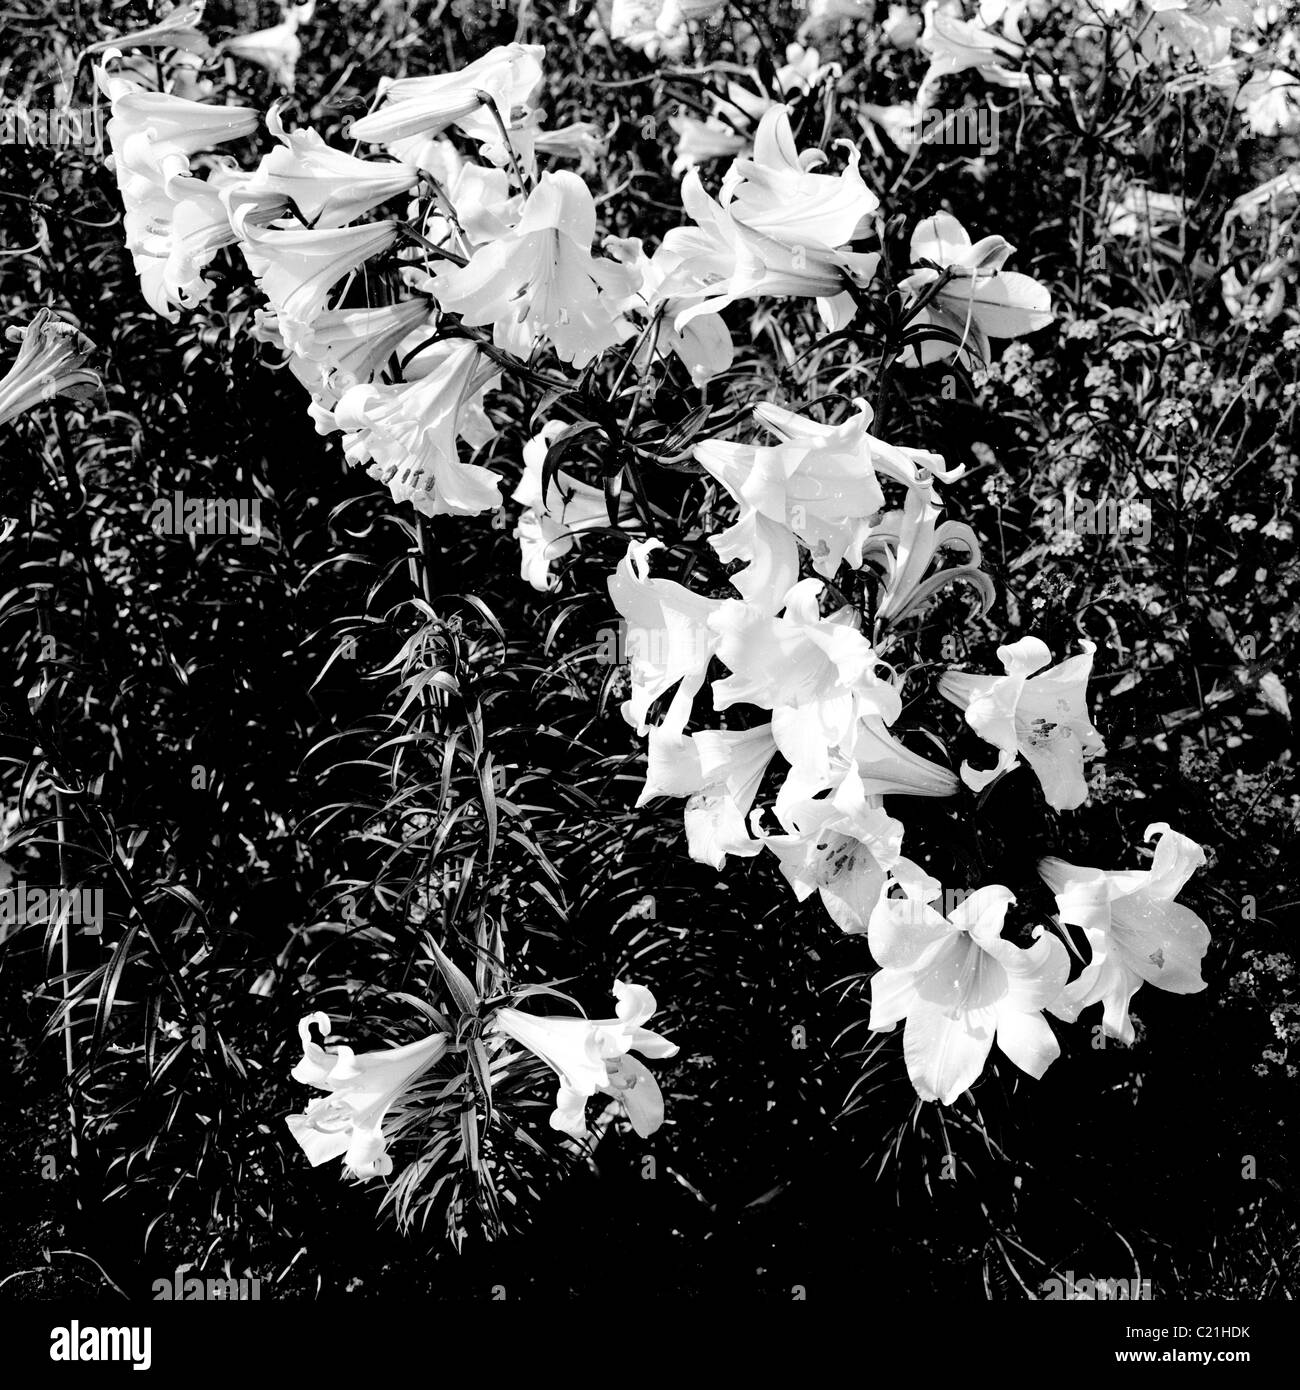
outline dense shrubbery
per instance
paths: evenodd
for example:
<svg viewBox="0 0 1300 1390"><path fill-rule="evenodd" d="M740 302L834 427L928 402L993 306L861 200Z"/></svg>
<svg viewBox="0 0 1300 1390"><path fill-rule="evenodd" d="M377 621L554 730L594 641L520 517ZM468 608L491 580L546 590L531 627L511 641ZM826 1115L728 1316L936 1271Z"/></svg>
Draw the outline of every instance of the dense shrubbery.
<svg viewBox="0 0 1300 1390"><path fill-rule="evenodd" d="M734 360L706 333L648 365L662 330L717 282L657 302L624 333L553 317L535 353L448 315L434 353L474 343L501 373L461 459L493 470L506 498L464 504L481 515L421 515L377 457L316 432L342 394L265 314L252 194L225 209L244 231L173 324L153 312L125 247L118 182L95 154L40 146L0 148L7 325L46 307L85 332L103 392L40 402L0 428L1 883L103 890L102 934L56 918L6 930L3 1025L12 1078L1 1228L37 1298L97 1276L80 1252L135 1294L187 1265L253 1274L282 1294L603 1290L612 1243L635 1250L644 1287L788 1296L827 1280L828 1254L847 1250L866 1291L1026 1296L1055 1271L1151 1278L1158 1296L1294 1294L1293 1164L1283 1145L1300 1026L1291 925L1300 894L1290 692L1296 686L1297 111L1293 13L1075 3L984 7L989 60L929 78L903 7L773 1L611 40L630 11L575 1L319 5L279 117L350 150L381 80L453 71L513 41L544 46L542 108L550 131L590 122L541 168L577 170L594 195L600 238L642 238L647 256L683 223L682 173L713 194L775 94L797 149L855 167L878 202L827 323L813 298L742 291L723 309ZM952 784L940 795L889 797L906 854L946 886L1006 885L1007 937L1080 975L1088 941L1060 923L1037 862L1138 870L1148 824L1168 823L1206 850L1181 899L1210 927L1206 990L1142 990L1127 1047L1094 1007L1038 1083L997 1053L952 1105L917 1099L897 1032L870 1032L874 898L849 903L825 865L737 854L721 870L691 859L679 803L637 804L646 742L619 715L655 654L628 649L609 585L632 535L663 540L654 573L712 600L735 600L738 562L707 540L737 521L708 440L771 442L748 412L757 401L842 426L863 397L875 436L957 476L940 482L965 581L931 584L913 609L896 539L941 471L888 485L864 516L864 560L822 575L805 627L839 608L894 666L903 710L893 732ZM569 1142L547 1125L555 1078L525 1045L511 1052L491 1025L504 1007L573 1008L517 993L547 984L601 1016L615 978L653 988L654 1026L681 1050L654 1063L668 1121L648 1140L615 1105L591 1117L591 1137ZM106 57L107 41L160 17L147 3L9 6L6 98L36 108L93 101L91 69L265 112L279 77L235 51L183 67L188 39ZM1087 800L1024 766L976 794L953 775L994 756L944 695L944 672L999 673L998 647L1033 633L1059 662L1095 644L1087 708L1107 753L1079 768ZM283 1124L307 1090L291 1078L300 1019L324 1010L333 1036L361 1051L447 1031L453 1045L390 1112L387 1140L399 1166L388 1190L308 1167ZM1015 332L991 346L944 298L944 261L921 253L917 226L940 211L1015 248ZM442 212L427 183L366 216L421 220L346 290L347 304L473 299L428 234ZM997 106L997 150L909 141L901 122L918 109ZM259 534L187 534L158 504L242 498ZM198 27L213 42L276 22L276 5L210 3ZM246 172L276 143L251 122L223 147ZM563 555L525 541L584 525ZM690 729L718 728L705 694Z"/></svg>

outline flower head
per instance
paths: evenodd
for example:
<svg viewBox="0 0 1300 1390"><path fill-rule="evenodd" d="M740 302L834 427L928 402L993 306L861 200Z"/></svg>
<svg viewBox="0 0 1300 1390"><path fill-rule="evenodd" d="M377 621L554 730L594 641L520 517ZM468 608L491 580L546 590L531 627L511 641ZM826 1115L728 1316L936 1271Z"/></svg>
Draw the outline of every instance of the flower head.
<svg viewBox="0 0 1300 1390"><path fill-rule="evenodd" d="M656 1010L656 1000L647 988L617 980L613 983L617 1006L614 1019L590 1020L579 1017L546 1017L507 1007L497 1010L491 1026L541 1058L557 1072L560 1081L550 1127L578 1138L586 1132L585 1111L586 1101L599 1092L614 1096L621 1103L638 1135L648 1137L662 1125L664 1113L663 1098L654 1076L633 1051L653 1059L675 1057L679 1047L644 1027Z"/></svg>
<svg viewBox="0 0 1300 1390"><path fill-rule="evenodd" d="M1206 863L1203 848L1162 822L1149 825L1143 838L1157 841L1151 866L1148 870L1110 871L1076 866L1052 857L1039 862L1039 873L1055 894L1061 921L1084 929L1092 950L1091 961L1050 1010L1071 1022L1087 1006L1101 1001L1105 1033L1130 1044L1135 1036L1129 1012L1130 999L1144 982L1177 995L1203 991L1201 964L1209 944L1210 932L1200 917L1174 900L1195 871Z"/></svg>
<svg viewBox="0 0 1300 1390"><path fill-rule="evenodd" d="M304 1055L292 1072L294 1079L330 1093L310 1102L305 1113L286 1116L288 1127L313 1167L333 1158L343 1157L345 1171L362 1178L387 1175L393 1171L382 1126L387 1112L417 1078L443 1055L449 1039L441 1032L402 1047L357 1054L347 1045L328 1050L311 1040L310 1027L314 1022L328 1034L331 1025L329 1015L318 1012L303 1018L298 1026Z"/></svg>
<svg viewBox="0 0 1300 1390"><path fill-rule="evenodd" d="M1105 743L1091 723L1086 710L1086 692L1096 645L1088 641L1081 642L1085 652L1034 675L1052 659L1049 649L1039 638L1027 637L997 649L1006 674L995 677L949 671L939 680L939 693L965 711L966 721L982 738L1000 750L997 763L992 770L980 771L963 762L960 775L968 787L978 792L1024 757L1036 772L1049 805L1058 810L1074 810L1088 798L1083 760L1105 754Z"/></svg>
<svg viewBox="0 0 1300 1390"><path fill-rule="evenodd" d="M1006 908L1016 900L1006 888L996 884L971 892L946 918L931 905L940 898L940 884L907 861L901 861L871 916L867 934L871 952L882 968L872 979L871 1029L888 1030L905 1019L904 1053L909 1075L920 1098L950 1104L979 1078L994 1042L1019 1069L1039 1079L1061 1050L1042 1012L1059 997L1069 972L1068 955L1062 943L1039 928L1033 945L1025 949L1001 939Z"/></svg>
<svg viewBox="0 0 1300 1390"><path fill-rule="evenodd" d="M92 395L103 387L98 373L83 366L96 345L76 327L58 318L47 308L38 310L27 325L10 327L6 332L7 340L19 344L19 350L7 373L0 381L0 426L57 396L80 399Z"/></svg>

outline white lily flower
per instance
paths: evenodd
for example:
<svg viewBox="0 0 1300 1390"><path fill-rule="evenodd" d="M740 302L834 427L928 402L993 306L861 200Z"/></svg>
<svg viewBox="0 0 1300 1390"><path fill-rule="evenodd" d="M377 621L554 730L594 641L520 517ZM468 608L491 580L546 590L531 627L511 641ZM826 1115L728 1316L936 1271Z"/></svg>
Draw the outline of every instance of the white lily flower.
<svg viewBox="0 0 1300 1390"><path fill-rule="evenodd" d="M557 470L544 497L542 484L545 459L550 444L565 427L562 421L548 422L523 448L524 472L512 498L524 508L514 533L521 546L521 577L543 593L558 587L558 579L549 572L552 563L572 551L576 544L575 532L610 524L604 491L571 476L563 470ZM620 498L620 510L625 513L631 510L631 498Z"/></svg>
<svg viewBox="0 0 1300 1390"><path fill-rule="evenodd" d="M656 539L630 542L626 554L607 582L611 599L627 625L627 643L632 693L621 709L624 717L642 737L648 733L648 710L655 700L677 688L660 726L667 733L682 734L695 696L702 687L709 661L720 640L708 622L724 601L706 598L673 581L649 577L649 556L664 544Z"/></svg>
<svg viewBox="0 0 1300 1390"><path fill-rule="evenodd" d="M1151 866L1148 870L1110 871L1076 866L1052 857L1039 862L1039 873L1055 894L1061 922L1084 929L1091 948L1091 961L1050 1010L1059 1017L1072 1022L1084 1008L1100 1001L1103 1005L1103 1028L1108 1035L1131 1045L1135 1035L1129 1011L1131 998L1144 982L1174 994L1197 993L1205 988L1200 968L1210 940L1209 928L1196 913L1174 901L1194 872L1207 862L1201 846L1162 823L1149 825L1143 837L1148 841L1158 837Z"/></svg>
<svg viewBox="0 0 1300 1390"><path fill-rule="evenodd" d="M776 810L787 834L764 834L761 842L778 857L782 873L801 902L816 891L832 920L846 933L863 933L886 884L888 874L899 861L904 826L885 812L878 797L868 796L856 766L849 765L829 796L779 795ZM800 785L796 772L786 781Z"/></svg>
<svg viewBox="0 0 1300 1390"><path fill-rule="evenodd" d="M1088 718L1086 706L1087 683L1092 669L1095 644L1083 639L1084 655L1070 658L1035 676L1051 659L1050 649L1037 637L1026 637L997 649L1006 675L990 676L948 671L938 682L939 693L965 711L966 723L1000 752L995 768L982 772L963 762L960 776L970 789L978 792L1025 757L1038 777L1048 804L1058 811L1078 808L1088 797L1083 760L1104 755L1106 745Z"/></svg>
<svg viewBox="0 0 1300 1390"><path fill-rule="evenodd" d="M611 256L630 267L638 291L619 307L626 313L662 303L663 311L656 332L637 348L635 364L638 371L645 373L656 353L677 355L697 386L730 369L734 360L734 346L729 329L719 314L709 313L695 316L678 328L675 321L680 310L688 306L684 301L663 296L659 290L665 274L666 262L645 257L640 238L609 238L605 242L605 248Z"/></svg>
<svg viewBox="0 0 1300 1390"><path fill-rule="evenodd" d="M367 161L330 147L315 130L287 131L283 124L278 103L267 113L266 124L281 145L262 159L252 180L252 187L291 199L304 220L319 228L343 227L373 208L410 189L420 178L419 168L396 161Z"/></svg>
<svg viewBox="0 0 1300 1390"><path fill-rule="evenodd" d="M385 221L340 228L314 229L265 227L257 224L247 205L232 212L232 222L248 266L280 319L283 332L288 320L308 328L323 311L331 290L341 279L392 247L397 237L397 223Z"/></svg>
<svg viewBox="0 0 1300 1390"><path fill-rule="evenodd" d="M102 383L98 374L83 365L96 345L76 327L57 317L48 308L40 308L26 325L10 327L6 332L7 341L19 344L18 353L0 383L0 426L58 396L81 399L100 391Z"/></svg>
<svg viewBox="0 0 1300 1390"><path fill-rule="evenodd" d="M664 1115L663 1097L654 1076L632 1052L653 1059L670 1058L679 1052L678 1046L643 1026L656 1011L656 1001L648 988L615 980L613 992L617 1000L615 1019L593 1020L577 1017L545 1017L511 1008L498 1009L490 1026L541 1058L557 1072L560 1081L550 1127L579 1139L586 1133L585 1110L587 1100L598 1093L613 1095L623 1106L638 1136L649 1137L661 1127Z"/></svg>
<svg viewBox="0 0 1300 1390"><path fill-rule="evenodd" d="M688 797L684 819L691 859L722 869L728 854L749 858L761 852L763 841L748 834L747 819L763 777L777 749L768 723L745 730L707 730L686 736L661 729L649 729L646 782L636 804L640 806L658 796Z"/></svg>
<svg viewBox="0 0 1300 1390"><path fill-rule="evenodd" d="M1002 60L1019 57L1022 52L1021 46L999 35L994 34L942 7L940 0L927 0L923 10L925 23L918 45L930 59L930 66L922 82L921 92L926 93L933 84L945 76L975 68L988 80L1004 86L1025 87L1029 80L1008 70Z"/></svg>
<svg viewBox="0 0 1300 1390"><path fill-rule="evenodd" d="M783 614L774 618L753 605L727 599L708 620L719 639L717 654L732 674L713 683L715 709L721 711L737 703L750 703L769 709L820 706L824 717L847 730L859 713L869 710L892 723L902 708L895 688L874 674L879 658L855 624L855 615L847 608L822 618L818 599L824 587L819 579L800 580L786 595Z"/></svg>
<svg viewBox="0 0 1300 1390"><path fill-rule="evenodd" d="M636 289L632 268L604 257L593 257L591 247L596 231L596 210L591 192L577 175L567 172L544 172L525 204L519 223L510 233L478 249L465 267L439 270L434 280L436 296L444 309L459 314L468 326L494 324L494 342L509 349L516 324L531 336L545 335L561 359L581 368L605 349L631 336L634 330L618 306Z"/></svg>
<svg viewBox="0 0 1300 1390"><path fill-rule="evenodd" d="M122 74L99 66L95 68L95 81L110 103L112 114L105 128L115 158L131 144L145 146L157 160L169 155L188 156L255 132L259 118L255 109L233 106L215 106L144 89L140 83Z"/></svg>
<svg viewBox="0 0 1300 1390"><path fill-rule="evenodd" d="M351 387L370 383L396 349L420 328L432 332L433 319L428 301L413 297L385 306L348 308L324 311L294 336L289 366L325 413L332 409L342 394ZM264 330L276 316L272 313L263 316ZM339 427L331 421L326 433Z"/></svg>
<svg viewBox="0 0 1300 1390"><path fill-rule="evenodd" d="M789 107L776 104L763 115L755 135L753 158L736 158L723 181L719 202L742 224L758 234L786 244L831 250L861 235L871 214L879 207L879 201L861 179L859 149L845 140L850 158L842 174L834 176L811 172L827 160L821 150L798 151L791 126Z"/></svg>
<svg viewBox="0 0 1300 1390"><path fill-rule="evenodd" d="M705 193L696 173L690 170L681 184L682 203L697 226L670 229L652 259L659 285L659 298L674 305L674 325L679 332L698 315L716 314L737 300L764 297L834 297L842 291L847 277L862 286L873 280L880 259L876 253L862 254L785 243L752 231Z"/></svg>
<svg viewBox="0 0 1300 1390"><path fill-rule="evenodd" d="M1160 237L1180 227L1186 222L1188 214L1186 201L1182 196L1157 192L1140 183L1130 183L1119 200L1111 204L1107 221L1107 230L1111 235L1129 237Z"/></svg>
<svg viewBox="0 0 1300 1390"><path fill-rule="evenodd" d="M206 60L212 54L207 38L199 27L205 8L205 0L197 0L197 3L176 6L156 25L89 44L84 51L88 54L111 48L117 50L152 48L180 50Z"/></svg>
<svg viewBox="0 0 1300 1390"><path fill-rule="evenodd" d="M305 1113L286 1116L288 1127L313 1167L342 1156L346 1172L361 1178L389 1175L393 1167L382 1126L386 1113L413 1082L444 1054L448 1040L446 1034L434 1034L406 1046L358 1054L345 1045L329 1051L312 1040L309 1027L315 1022L328 1034L332 1022L327 1014L318 1012L303 1018L298 1026L304 1055L292 1072L294 1079L331 1093L310 1102Z"/></svg>
<svg viewBox="0 0 1300 1390"><path fill-rule="evenodd" d="M899 794L922 797L944 797L956 794L961 786L957 775L909 749L890 733L884 719L877 715L867 715L860 718L852 741L848 749L848 756L855 764L868 795Z"/></svg>
<svg viewBox="0 0 1300 1390"><path fill-rule="evenodd" d="M676 177L712 159L737 155L749 147L749 137L714 115L703 120L688 114L670 116L668 123L677 136L671 173Z"/></svg>
<svg viewBox="0 0 1300 1390"><path fill-rule="evenodd" d="M385 88L385 100L378 110L352 123L348 135L357 140L381 144L418 135L436 135L453 124L473 138L493 140L499 135L494 119L483 112L480 94L487 95L505 126L510 128L516 108L526 105L542 81L543 46L513 43L493 49L458 72L394 80Z"/></svg>
<svg viewBox="0 0 1300 1390"><path fill-rule="evenodd" d="M345 431L344 452L352 464L370 463L369 475L388 485L395 501L408 502L425 515L473 515L500 507L500 479L489 468L460 462L457 440L464 438L476 446L485 443L495 432L482 407L481 397L499 381L499 369L468 339L450 339L435 343L406 365L407 381L394 385L357 385L344 392L333 412L337 425Z"/></svg>
<svg viewBox="0 0 1300 1390"><path fill-rule="evenodd" d="M756 406L755 416L784 442L774 446L754 446L723 440L708 440L696 447L694 458L729 492L742 509L740 523L755 513L791 531L809 549L815 571L831 579L845 560L856 569L863 563L862 547L885 503L875 469L878 442L866 430L872 416L865 402L858 402L859 413L839 426L825 426L775 407Z"/></svg>
<svg viewBox="0 0 1300 1390"><path fill-rule="evenodd" d="M939 213L919 223L911 239L910 256L913 266L924 260L956 273L911 321L917 326L932 324L948 330L960 339L963 347L931 338L903 358L906 364L942 360L967 349L984 362L989 358L988 339L1013 339L1037 331L1053 321L1049 290L1028 276L1002 268L1015 249L1000 236L988 236L974 244L963 226L948 213ZM919 293L939 278L939 270L921 267L900 282L901 289Z"/></svg>
<svg viewBox="0 0 1300 1390"><path fill-rule="evenodd" d="M975 890L946 918L929 905L940 897L939 883L905 860L896 867L890 890L875 906L868 928L869 949L882 968L872 979L871 1030L886 1031L905 1019L904 1052L910 1078L920 1099L952 1104L981 1074L995 1040L1003 1053L1023 1072L1039 1080L1061 1049L1041 1011L1058 999L1069 973L1069 957L1061 942L1038 927L1033 945L1023 949L1001 938L1006 909L1016 898L998 884Z"/></svg>
<svg viewBox="0 0 1300 1390"><path fill-rule="evenodd" d="M307 4L292 6L285 10L279 24L227 39L220 46L220 51L264 68L282 88L291 89L294 85L297 63L301 55L302 44L297 32L301 24L310 21L314 13L314 0Z"/></svg>

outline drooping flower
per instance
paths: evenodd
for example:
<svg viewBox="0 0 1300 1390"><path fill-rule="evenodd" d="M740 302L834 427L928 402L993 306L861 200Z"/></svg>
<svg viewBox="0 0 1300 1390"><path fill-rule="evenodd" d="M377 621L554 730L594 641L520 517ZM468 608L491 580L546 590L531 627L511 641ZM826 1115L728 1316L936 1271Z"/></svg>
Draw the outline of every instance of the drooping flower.
<svg viewBox="0 0 1300 1390"><path fill-rule="evenodd" d="M204 298L213 286L200 274L221 247L234 241L223 196L248 178L230 164L216 166L206 181L191 176L190 156L200 150L249 133L256 125L256 112L235 107L214 107L143 89L137 81L99 66L95 71L98 85L110 99L113 114L106 127L112 153L110 161L123 203L125 238L147 303L162 316L175 320L177 308L189 308Z"/></svg>
<svg viewBox="0 0 1300 1390"><path fill-rule="evenodd" d="M460 461L457 441L462 437L477 446L485 443L496 433L482 408L482 396L499 380L499 369L468 339L449 339L432 344L406 365L407 381L392 385L357 385L344 393L333 410L335 422L345 432L344 453L352 464L369 464L368 474L388 486L395 501L408 502L424 515L473 515L500 507L500 479L488 468Z"/></svg>
<svg viewBox="0 0 1300 1390"><path fill-rule="evenodd" d="M294 1079L330 1093L311 1101L304 1113L286 1116L288 1127L313 1167L341 1156L346 1172L361 1178L388 1175L393 1167L383 1129L384 1117L412 1083L444 1054L448 1040L446 1034L434 1034L406 1046L358 1054L344 1044L330 1051L311 1040L310 1026L317 1023L328 1035L332 1022L327 1014L319 1012L304 1017L298 1026L304 1055L292 1072Z"/></svg>
<svg viewBox="0 0 1300 1390"><path fill-rule="evenodd" d="M282 88L291 89L294 84L297 65L303 46L297 32L301 25L310 21L314 14L315 0L309 0L306 4L290 5L283 11L280 23L260 30L227 38L220 46L220 51L264 68Z"/></svg>
<svg viewBox="0 0 1300 1390"><path fill-rule="evenodd" d="M614 1096L623 1106L636 1133L644 1138L658 1131L665 1117L662 1093L652 1073L633 1052L652 1059L675 1057L680 1048L644 1026L656 1010L656 1001L648 988L615 980L613 991L617 1001L616 1018L603 1020L569 1017L542 1016L512 1008L498 1009L490 1026L542 1059L555 1070L560 1080L550 1127L579 1139L586 1133L585 1103L598 1092Z"/></svg>
<svg viewBox="0 0 1300 1390"><path fill-rule="evenodd" d="M1129 1009L1131 998L1144 982L1174 994L1197 993L1205 988L1200 968L1211 937L1201 917L1174 900L1206 857L1200 845L1161 822L1148 826L1143 839L1157 841L1149 870L1110 871L1076 866L1055 858L1041 860L1038 872L1056 896L1060 921L1083 929L1091 946L1091 960L1077 979L1068 986L1050 1010L1059 1017L1072 1022L1084 1008L1101 1001L1105 1033L1131 1045L1135 1035Z"/></svg>
<svg viewBox="0 0 1300 1390"><path fill-rule="evenodd" d="M327 430L320 427L342 394L351 387L369 383L391 355L418 329L432 330L432 315L427 301L414 297L383 306L346 308L322 312L294 338L292 349L280 339L280 345L290 351L290 369L311 394L322 412L317 429L324 434L340 427L329 417ZM264 330L275 317L274 313L263 313Z"/></svg>
<svg viewBox="0 0 1300 1390"><path fill-rule="evenodd" d="M690 715L692 702L702 686L711 655L719 643L708 622L723 602L701 596L670 580L649 577L649 556L664 544L656 539L630 542L626 554L607 583L612 601L627 624L627 645L632 691L621 712L642 737L647 734L649 706L669 691L676 690L660 726L667 733L681 734Z"/></svg>
<svg viewBox="0 0 1300 1390"><path fill-rule="evenodd" d="M868 796L856 766L849 764L828 796L778 796L776 811L786 833L764 835L761 842L777 856L782 873L801 902L816 891L832 920L846 933L865 932L872 913L885 887L888 873L899 861L904 828L902 823L887 814L878 796Z"/></svg>
<svg viewBox="0 0 1300 1390"><path fill-rule="evenodd" d="M331 147L313 130L286 131L277 104L267 113L267 126L281 144L262 159L252 180L252 187L290 198L304 220L319 228L343 227L380 204L411 188L421 177L417 167L396 161L367 161Z"/></svg>
<svg viewBox="0 0 1300 1390"><path fill-rule="evenodd" d="M932 86L945 76L972 69L998 85L1020 87L1028 85L1028 80L1006 68L1004 59L1020 57L1022 50L1019 45L949 11L937 0L927 0L923 11L926 24L917 44L930 60L930 65L922 81L921 94L926 94Z"/></svg>
<svg viewBox="0 0 1300 1390"><path fill-rule="evenodd" d="M232 222L250 269L278 316L289 342L292 324L307 329L325 308L331 290L344 277L393 246L397 236L396 222L384 221L340 228L318 229L260 226L245 206L232 213Z"/></svg>
<svg viewBox="0 0 1300 1390"><path fill-rule="evenodd" d="M0 426L58 396L76 399L88 397L103 389L99 375L83 365L97 346L76 327L57 317L47 308L40 308L26 326L12 325L6 332L7 341L19 344L18 353L0 383Z"/></svg>
<svg viewBox="0 0 1300 1390"><path fill-rule="evenodd" d="M558 579L550 573L550 565L574 549L576 531L610 525L604 492L558 469L543 496L543 470L548 447L564 428L563 422L549 422L523 448L524 472L512 498L524 508L514 533L521 546L521 576L536 589L546 592L556 587ZM625 512L631 509L631 498L620 499Z"/></svg>
<svg viewBox="0 0 1300 1390"><path fill-rule="evenodd" d="M690 858L722 869L728 854L750 858L763 850L763 839L749 835L746 822L766 770L777 750L769 723L744 730L704 730L688 736L654 728L648 731L647 779L636 805L642 805L657 796L688 797L684 818Z"/></svg>
<svg viewBox="0 0 1300 1390"><path fill-rule="evenodd" d="M1095 643L1080 641L1085 653L1061 662L1038 675L1033 675L1052 660L1049 648L1037 637L1026 637L997 649L1006 675L988 676L949 671L938 682L939 693L965 711L966 723L999 751L996 767L982 772L963 762L960 776L970 789L978 792L1025 757L1038 777L1048 804L1058 811L1078 808L1088 797L1083 760L1104 755L1105 743L1089 720L1086 705L1087 683L1091 673Z"/></svg>
<svg viewBox="0 0 1300 1390"><path fill-rule="evenodd" d="M561 359L581 368L599 353L633 334L619 306L637 287L630 267L604 257L594 257L590 249L596 233L596 209L590 190L575 173L545 172L526 201L518 226L500 239L479 248L466 266L440 270L434 278L436 296L444 309L461 315L467 326L493 324L496 345L510 347L514 325L522 325L530 335L545 335Z"/></svg>
<svg viewBox="0 0 1300 1390"><path fill-rule="evenodd" d="M408 137L436 135L453 124L473 138L490 141L499 136L495 120L481 110L486 95L507 128L511 126L516 109L525 106L541 82L543 46L513 43L495 48L458 72L395 80L386 85L383 104L376 111L352 123L348 135L360 141L385 144Z"/></svg>
<svg viewBox="0 0 1300 1390"><path fill-rule="evenodd" d="M105 128L115 157L132 145L144 146L157 162L167 155L181 154L187 157L220 144L252 134L258 125L258 113L251 108L211 105L144 89L141 84L120 72L113 72L101 66L95 69L96 82L110 102L112 114Z"/></svg>
<svg viewBox="0 0 1300 1390"><path fill-rule="evenodd" d="M881 897L870 918L867 943L881 970L872 978L871 1030L886 1031L905 1019L904 1053L909 1076L920 1098L951 1105L981 1074L995 1040L1003 1053L1023 1072L1039 1080L1061 1049L1042 1013L1059 997L1069 973L1069 957L1061 942L1038 927L1033 945L1023 949L1001 938L1006 910L1016 899L1005 887L993 884L970 893L946 918L931 905L941 897L940 883L904 860L895 869L889 893Z"/></svg>

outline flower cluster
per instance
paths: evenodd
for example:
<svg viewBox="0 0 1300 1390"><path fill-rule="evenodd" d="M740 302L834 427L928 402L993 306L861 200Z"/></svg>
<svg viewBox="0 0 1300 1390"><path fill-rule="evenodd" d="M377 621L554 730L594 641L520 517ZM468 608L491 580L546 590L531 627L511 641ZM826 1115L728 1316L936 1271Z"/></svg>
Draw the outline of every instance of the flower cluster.
<svg viewBox="0 0 1300 1390"><path fill-rule="evenodd" d="M800 149L788 99L840 74L813 49L793 46L761 101L733 83L709 118L677 120L683 221L650 249L638 238L602 237L597 199L581 175L556 164L592 155L602 135L585 123L548 129L541 105L544 49L518 42L493 49L459 72L392 80L347 132L363 154L331 147L316 130L287 130L277 105L264 118L275 145L251 171L213 160L204 179L190 168L197 153L254 133L255 113L144 90L120 59L106 58L97 76L114 109L109 132L131 248L149 304L169 317L212 290L202 273L223 245L236 245L266 300L256 333L284 353L321 434L339 434L344 456L425 516L499 512L503 479L470 455L496 435L491 396L507 374L558 393L614 355L643 378L674 368L700 389L731 372L738 356L726 315L739 302L805 301L830 338L875 319L889 324L879 366L987 368L996 342L1024 338L1054 321L1048 287L1009 266L1016 249L996 232L975 237L947 211L913 221L905 266L889 268L884 209L852 142ZM681 797L689 855L715 867L770 854L798 901L816 895L842 931L863 935L875 961L870 1027L885 1030L905 1020L904 1058L919 1097L950 1104L978 1078L994 1043L1021 1071L1039 1078L1060 1049L1045 1014L1066 1022L1100 1002L1107 1033L1131 1040L1128 1000L1143 981L1177 994L1199 989L1208 930L1176 897L1204 856L1194 843L1161 823L1151 869L1106 871L1044 860L1040 874L1056 896L1060 926L1080 929L1091 954L1073 982L1063 941L1039 929L1030 945L1003 938L1010 890L985 883L949 909L942 885L911 859L906 799L982 796L1025 761L1053 812L1073 811L1088 799L1086 763L1106 752L1087 710L1095 643L1070 656L1026 632L998 647L1003 673L945 671L936 690L996 754L992 767L950 766L910 747L903 709L925 695L906 647L911 623L950 585L965 585L987 614L996 597L973 529L948 515L947 489L964 475L937 454L883 439L865 398L838 417L764 398L681 451L726 499L727 523L707 539L727 579L706 594L656 570L670 553L630 497L560 467L572 431L547 418L523 450L514 498L522 578L544 592L563 583L555 568L585 531L620 528L628 540L607 589L628 630L627 722L648 745L642 799ZM552 1127L576 1136L593 1095L616 1096L640 1135L662 1123L664 1102L642 1057L672 1057L676 1047L644 1028L656 1005L647 989L616 982L617 1018L595 1022L496 1008L484 1035L541 1057L561 1078ZM382 1126L387 1109L457 1040L442 1035L384 1054L326 1053L305 1034L298 1078L329 1092L290 1125L313 1162L340 1155L358 1175L388 1172ZM929 63L912 114L953 74L974 72L991 84L1031 94L1038 83L1018 28L1025 4L982 4L978 21L928 0L923 24L896 5L882 33L900 49L917 44ZM1141 41L1184 45L1203 62L1225 61L1238 7L1163 0ZM719 5L671 0L661 6L612 6L608 38L672 56ZM304 12L288 11L283 26L225 47L290 81ZM1286 123L1291 91L1274 68L1253 77L1252 121ZM861 18L859 5L810 5L808 33ZM1115 227L1162 213L1151 199L1120 203ZM697 166L716 155L732 160L712 193ZM902 138L906 121L877 110L872 121Z"/></svg>

